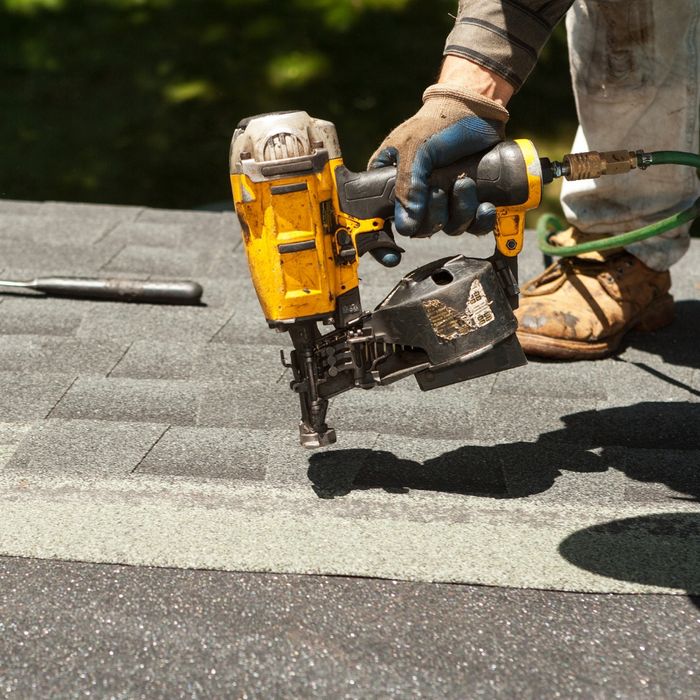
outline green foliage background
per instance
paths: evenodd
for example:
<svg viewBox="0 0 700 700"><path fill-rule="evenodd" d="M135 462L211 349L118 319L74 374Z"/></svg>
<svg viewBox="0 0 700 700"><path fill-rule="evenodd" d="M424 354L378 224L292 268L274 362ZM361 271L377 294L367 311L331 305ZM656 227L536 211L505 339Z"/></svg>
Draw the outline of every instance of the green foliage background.
<svg viewBox="0 0 700 700"><path fill-rule="evenodd" d="M267 111L300 108L336 123L348 166L358 169L389 129L418 109L422 90L433 81L457 4L454 0L75 0L0 0L0 163L0 197L121 203L188 208L228 199L227 154L232 131L240 117ZM510 135L535 138L542 151L559 156L574 134L575 114L568 79L565 41L561 27L545 50L535 74L511 104Z"/></svg>

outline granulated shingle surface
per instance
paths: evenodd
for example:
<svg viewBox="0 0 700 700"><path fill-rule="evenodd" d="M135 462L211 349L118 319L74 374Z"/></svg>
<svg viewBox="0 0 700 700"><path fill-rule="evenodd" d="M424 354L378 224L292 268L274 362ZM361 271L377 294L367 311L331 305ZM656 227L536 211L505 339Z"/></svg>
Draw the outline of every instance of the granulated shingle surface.
<svg viewBox="0 0 700 700"><path fill-rule="evenodd" d="M0 558L0 618L8 622L0 638L3 688L8 697L126 697L130 698L233 697L298 699L433 698L460 700L467 698L581 698L683 699L697 697L698 602L675 596L620 596L562 593L347 578L181 570Z"/></svg>
<svg viewBox="0 0 700 700"><path fill-rule="evenodd" d="M324 573L602 592L700 592L697 540L700 527L698 468L700 462L699 241L673 272L678 322L651 335L633 334L619 357L597 362L539 363L424 394L410 378L390 387L343 394L333 399L328 418L338 432L338 444L316 452L306 452L297 444L298 400L288 387L290 373L279 363L279 349L289 349L288 338L267 329L251 285L234 215L87 205L0 202L0 249L3 272L8 278L63 273L162 279L191 278L203 283L205 306L195 307L144 306L3 295L0 301L0 496L3 502L0 553L104 562L298 573ZM403 273L434 258L456 253L489 254L490 239L436 237L427 241L408 241ZM386 271L368 258L360 266L365 304L369 309L392 288L402 273ZM532 236L520 261L523 280L542 268ZM626 559L611 568L609 560L619 548L645 554L646 577Z"/></svg>

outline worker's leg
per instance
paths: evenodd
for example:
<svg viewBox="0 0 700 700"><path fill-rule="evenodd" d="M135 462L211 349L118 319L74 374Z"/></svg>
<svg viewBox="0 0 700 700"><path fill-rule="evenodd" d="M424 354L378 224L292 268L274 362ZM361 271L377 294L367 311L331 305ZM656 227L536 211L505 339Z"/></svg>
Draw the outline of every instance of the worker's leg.
<svg viewBox="0 0 700 700"><path fill-rule="evenodd" d="M700 19L700 0L576 0L567 16L573 81L580 123L573 151L635 149L694 151L698 150L698 99ZM605 356L619 347L629 330L654 330L670 323L674 316L668 268L688 249L687 227L631 246L625 251L592 253L564 260L523 285L518 317L518 337L526 354L560 358L583 359ZM657 166L645 172L634 171L626 175L564 184L562 200L565 212L573 228L551 237L554 244L566 245L635 229L687 206L699 195L695 170L678 166Z"/></svg>
<svg viewBox="0 0 700 700"><path fill-rule="evenodd" d="M566 17L572 78L580 124L572 151L629 149L698 151L698 122L700 63L700 0L576 0ZM602 235L626 232L678 211L693 202L700 193L695 169L681 166L655 166L644 172L634 171L626 175L563 184L562 203L568 222L585 233ZM659 237L631 245L628 250L653 270L666 270L684 254L689 244L686 225Z"/></svg>

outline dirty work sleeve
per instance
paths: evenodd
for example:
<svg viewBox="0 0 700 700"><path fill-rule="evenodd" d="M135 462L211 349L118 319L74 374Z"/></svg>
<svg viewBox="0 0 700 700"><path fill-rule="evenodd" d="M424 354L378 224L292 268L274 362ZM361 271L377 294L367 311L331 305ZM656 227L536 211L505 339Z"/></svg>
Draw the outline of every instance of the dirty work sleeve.
<svg viewBox="0 0 700 700"><path fill-rule="evenodd" d="M572 4L574 0L460 0L455 26L449 35L445 47L444 54L461 56L477 63L500 75L513 85L518 90L534 66L540 51L556 25Z"/></svg>

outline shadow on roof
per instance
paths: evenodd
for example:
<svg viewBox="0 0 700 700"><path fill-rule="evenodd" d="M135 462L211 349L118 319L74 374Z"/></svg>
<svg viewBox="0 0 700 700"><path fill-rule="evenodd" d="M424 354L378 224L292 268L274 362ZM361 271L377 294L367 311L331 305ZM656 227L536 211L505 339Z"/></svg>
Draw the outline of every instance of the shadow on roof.
<svg viewBox="0 0 700 700"><path fill-rule="evenodd" d="M690 601L700 608L700 526L700 513L660 513L612 521L581 530L574 533L560 543L559 552L567 560L582 569L613 579L682 590L690 594Z"/></svg>
<svg viewBox="0 0 700 700"><path fill-rule="evenodd" d="M464 446L422 462L400 458L391 452L360 449L315 452L309 459L308 477L319 498L341 497L355 490L378 488L399 494L415 489L497 498L518 498L545 492L565 472L604 472L610 469L618 469L635 482L663 484L683 498L700 501L700 469L697 464L700 451L700 403L684 402L644 402L628 406L585 411L561 417L565 428L541 434L536 442L520 442L487 446Z"/></svg>

